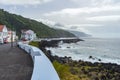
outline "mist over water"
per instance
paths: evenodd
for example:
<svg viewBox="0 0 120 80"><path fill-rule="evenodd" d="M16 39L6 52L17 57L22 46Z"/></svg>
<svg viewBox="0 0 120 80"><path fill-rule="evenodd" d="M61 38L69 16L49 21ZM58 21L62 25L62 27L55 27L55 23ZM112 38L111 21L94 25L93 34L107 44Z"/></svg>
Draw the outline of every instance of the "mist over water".
<svg viewBox="0 0 120 80"><path fill-rule="evenodd" d="M85 41L80 41L82 42L68 44L64 43L60 43L58 48L46 48L50 50L51 50L52 54L54 55L63 56L61 57L68 56L72 57L73 60L80 60L94 62L112 63L115 63L120 64L120 39L116 39L108 38L110 39L100 38L84 38ZM92 58L88 58L91 56L92 56Z"/></svg>

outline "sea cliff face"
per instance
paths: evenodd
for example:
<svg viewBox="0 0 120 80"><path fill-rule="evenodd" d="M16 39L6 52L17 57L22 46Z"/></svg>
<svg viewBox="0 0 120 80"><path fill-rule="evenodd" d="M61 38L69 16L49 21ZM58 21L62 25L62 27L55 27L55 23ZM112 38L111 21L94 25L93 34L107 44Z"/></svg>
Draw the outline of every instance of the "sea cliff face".
<svg viewBox="0 0 120 80"><path fill-rule="evenodd" d="M99 62L93 63L89 62L80 60L78 61L72 60L71 57L68 57L64 56L66 57L53 56L50 50L46 50L46 47L57 47L57 44L55 44L55 46L49 46L51 45L47 46L47 45L51 43L47 42L45 42L47 43L43 45L40 41L38 44L39 44L39 48L46 54L53 64L59 75L61 79L62 80L120 80L120 65L109 63L97 63ZM51 44L53 45L53 43ZM66 75L68 76L65 76Z"/></svg>

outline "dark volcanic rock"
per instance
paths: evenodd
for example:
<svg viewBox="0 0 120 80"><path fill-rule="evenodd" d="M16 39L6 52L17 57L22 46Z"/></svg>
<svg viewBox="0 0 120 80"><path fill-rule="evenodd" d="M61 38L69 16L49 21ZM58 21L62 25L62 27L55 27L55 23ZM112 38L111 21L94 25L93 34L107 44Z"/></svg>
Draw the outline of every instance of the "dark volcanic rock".
<svg viewBox="0 0 120 80"><path fill-rule="evenodd" d="M58 47L58 43L62 41L64 43L75 43L80 41L84 41L84 40L78 38L74 39L65 39L53 40L48 41L50 40L42 40L40 43L40 50L41 48L50 47ZM69 47L68 46L68 48L69 48Z"/></svg>
<svg viewBox="0 0 120 80"><path fill-rule="evenodd" d="M97 63L99 62L93 63L89 62L80 60L78 61L72 60L72 58L70 57L64 56L66 57L53 56L50 50L46 50L45 47L56 47L58 46L58 42L56 41L49 41L51 42L47 41L42 41L44 42L40 42L40 49L42 49L42 50L47 56L51 61L52 62L56 61L62 64L64 64L70 66L70 72L74 75L79 75L81 80L82 75L81 77L81 74L84 75L88 76L90 79L88 80L120 80L120 65L109 63ZM95 58L93 56L89 56L89 59L98 59L96 60L101 61L101 59ZM77 67L77 71L76 69Z"/></svg>

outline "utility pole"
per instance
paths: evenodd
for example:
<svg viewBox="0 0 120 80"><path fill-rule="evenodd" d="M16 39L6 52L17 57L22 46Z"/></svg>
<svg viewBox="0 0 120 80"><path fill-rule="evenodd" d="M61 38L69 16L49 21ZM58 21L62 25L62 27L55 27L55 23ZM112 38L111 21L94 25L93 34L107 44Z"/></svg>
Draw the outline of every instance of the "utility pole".
<svg viewBox="0 0 120 80"><path fill-rule="evenodd" d="M13 47L13 31L11 29L11 47Z"/></svg>

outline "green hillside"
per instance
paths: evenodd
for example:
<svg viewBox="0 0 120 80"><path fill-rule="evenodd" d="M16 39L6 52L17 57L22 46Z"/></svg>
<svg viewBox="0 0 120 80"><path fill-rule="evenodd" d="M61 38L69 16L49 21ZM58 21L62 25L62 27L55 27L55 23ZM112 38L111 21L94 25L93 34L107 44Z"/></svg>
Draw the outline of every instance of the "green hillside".
<svg viewBox="0 0 120 80"><path fill-rule="evenodd" d="M30 29L36 32L38 37L74 37L74 35L73 34L63 30L55 29L51 28L44 24L40 22L27 18L25 18L19 15L8 13L10 12L5 11L2 9L0 9L0 24L4 24L5 25L9 28L16 31L18 33L16 34L20 36L22 28L23 29Z"/></svg>

